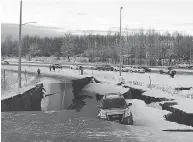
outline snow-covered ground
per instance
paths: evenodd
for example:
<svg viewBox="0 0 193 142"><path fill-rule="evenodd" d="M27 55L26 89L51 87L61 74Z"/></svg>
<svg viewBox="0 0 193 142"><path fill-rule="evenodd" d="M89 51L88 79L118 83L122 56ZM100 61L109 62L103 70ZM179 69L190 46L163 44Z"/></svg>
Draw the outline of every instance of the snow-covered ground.
<svg viewBox="0 0 193 142"><path fill-rule="evenodd" d="M94 76L100 80L107 81L110 83L117 83L122 81L123 82L128 85L146 90L149 88L149 87L151 83L151 89L154 89L159 90L163 92L165 92L165 94L169 94L177 96L187 97L188 98L192 98L193 96L193 76L189 75L176 75L175 78L171 78L170 76L166 75L157 74L149 73L142 74L132 73L123 73L121 77L120 78L119 73L113 72L105 72L95 71ZM175 88L179 88L182 87L192 87L192 89L188 91L176 91Z"/></svg>
<svg viewBox="0 0 193 142"><path fill-rule="evenodd" d="M32 86L32 81L35 81L36 79L36 77L31 75L26 75L26 77L23 73L22 76L21 84L23 87L19 89L18 88L18 75L17 73L13 73L8 71L6 71L6 77L5 75L6 84L5 82L5 87L4 89L4 85L2 84L3 86L2 85L1 96L1 100L7 98L11 97L20 93L22 93L31 88L34 87L34 82ZM2 83L3 83L4 83L3 77L2 79L1 77Z"/></svg>
<svg viewBox="0 0 193 142"><path fill-rule="evenodd" d="M122 94L128 91L130 89L126 88L121 87L123 86L118 86L113 84L103 83L91 83L87 85L87 87L86 85L84 89L87 91L98 93L104 95L110 93L122 93Z"/></svg>
<svg viewBox="0 0 193 142"><path fill-rule="evenodd" d="M174 105L173 107L184 111L184 112L192 114L193 112L193 106L192 108L193 104L193 99L184 98L182 99L176 99L175 102L177 102L177 105Z"/></svg>

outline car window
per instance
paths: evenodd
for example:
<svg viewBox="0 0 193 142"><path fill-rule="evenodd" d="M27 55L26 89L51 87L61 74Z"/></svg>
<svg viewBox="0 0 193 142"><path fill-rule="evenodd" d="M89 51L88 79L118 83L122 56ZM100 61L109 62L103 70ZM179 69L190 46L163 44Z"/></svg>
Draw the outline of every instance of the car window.
<svg viewBox="0 0 193 142"><path fill-rule="evenodd" d="M103 100L102 107L104 109L119 108L125 108L126 107L126 103L124 99L122 98L118 98L116 99L109 99Z"/></svg>

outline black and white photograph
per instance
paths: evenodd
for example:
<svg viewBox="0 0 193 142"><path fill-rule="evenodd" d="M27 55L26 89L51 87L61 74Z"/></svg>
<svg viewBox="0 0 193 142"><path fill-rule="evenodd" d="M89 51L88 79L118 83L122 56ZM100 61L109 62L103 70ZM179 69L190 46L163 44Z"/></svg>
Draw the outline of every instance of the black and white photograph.
<svg viewBox="0 0 193 142"><path fill-rule="evenodd" d="M193 0L69 0L1 0L1 98L1 142L7 142L193 142Z"/></svg>

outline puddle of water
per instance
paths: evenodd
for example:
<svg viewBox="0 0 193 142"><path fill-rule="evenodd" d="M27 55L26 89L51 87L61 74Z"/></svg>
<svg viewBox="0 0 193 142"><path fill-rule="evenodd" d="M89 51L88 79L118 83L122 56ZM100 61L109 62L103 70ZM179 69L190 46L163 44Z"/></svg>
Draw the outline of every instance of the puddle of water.
<svg viewBox="0 0 193 142"><path fill-rule="evenodd" d="M53 81L48 81L43 83L45 90L46 90L45 95L50 95L42 99L41 105L41 109L44 111L59 110L65 109L71 104L72 104L73 95L72 90L72 83L67 82Z"/></svg>

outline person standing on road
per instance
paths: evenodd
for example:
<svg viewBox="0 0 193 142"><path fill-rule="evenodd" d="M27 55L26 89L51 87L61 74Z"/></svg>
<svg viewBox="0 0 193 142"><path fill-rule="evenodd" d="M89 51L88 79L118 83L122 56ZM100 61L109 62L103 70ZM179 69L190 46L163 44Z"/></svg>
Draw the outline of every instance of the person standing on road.
<svg viewBox="0 0 193 142"><path fill-rule="evenodd" d="M170 75L173 79L174 78L175 72L176 71L171 71Z"/></svg>
<svg viewBox="0 0 193 142"><path fill-rule="evenodd" d="M55 73L55 65L52 66L54 71Z"/></svg>
<svg viewBox="0 0 193 142"><path fill-rule="evenodd" d="M79 66L79 74L81 74L81 66Z"/></svg>
<svg viewBox="0 0 193 142"><path fill-rule="evenodd" d="M52 66L50 64L49 68L51 72L51 70Z"/></svg>
<svg viewBox="0 0 193 142"><path fill-rule="evenodd" d="M40 75L40 71L41 71L38 67L37 74L38 72L38 78Z"/></svg>

